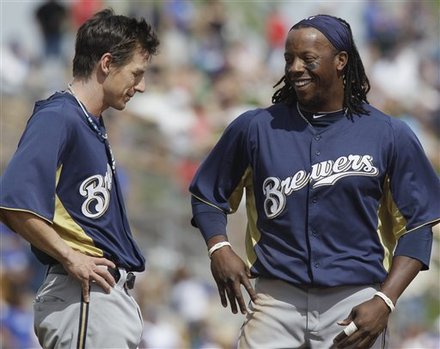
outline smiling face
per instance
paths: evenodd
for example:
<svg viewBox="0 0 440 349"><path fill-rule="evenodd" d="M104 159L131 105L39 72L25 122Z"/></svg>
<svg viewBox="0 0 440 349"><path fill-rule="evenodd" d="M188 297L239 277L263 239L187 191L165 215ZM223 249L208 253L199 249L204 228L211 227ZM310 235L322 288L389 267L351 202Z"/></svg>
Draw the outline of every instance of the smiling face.
<svg viewBox="0 0 440 349"><path fill-rule="evenodd" d="M298 102L302 108L311 112L334 111L342 108L344 95L343 74L343 70L347 63L348 59L347 53L343 51L338 53L325 36L315 28L308 27L291 30L288 35L285 48L285 74L287 82L292 85L296 93Z"/></svg>
<svg viewBox="0 0 440 349"><path fill-rule="evenodd" d="M125 65L118 67L111 64L107 75L103 84L104 93L103 100L105 108L112 107L118 110L121 110L125 108L126 104L136 92L144 93L145 87L145 74L148 62L149 55L137 49L130 60Z"/></svg>

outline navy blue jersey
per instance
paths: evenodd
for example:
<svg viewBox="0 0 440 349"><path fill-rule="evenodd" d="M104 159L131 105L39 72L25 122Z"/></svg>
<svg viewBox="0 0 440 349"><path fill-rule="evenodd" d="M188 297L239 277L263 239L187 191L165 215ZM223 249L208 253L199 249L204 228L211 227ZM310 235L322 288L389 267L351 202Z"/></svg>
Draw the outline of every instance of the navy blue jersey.
<svg viewBox="0 0 440 349"><path fill-rule="evenodd" d="M230 124L217 144L199 168L190 186L193 206L193 223L199 226L206 240L216 234L226 234L226 215L236 210L245 190L248 221L246 240L248 261L252 274L278 278L294 284L324 286L379 283L384 280L394 254L408 255L420 259L426 268L429 261L432 238L431 225L440 220L440 183L419 142L408 126L399 120L388 116L369 105L364 106L371 114L338 118L326 127L312 127L299 113L296 107L280 103L267 108L246 112Z"/></svg>
<svg viewBox="0 0 440 349"><path fill-rule="evenodd" d="M1 187L0 206L5 209L30 212L47 221L71 248L92 256L103 256L115 262L117 266L136 271L144 270L145 261L132 236L125 212L124 202L115 176L111 168L105 144L87 122L83 111L74 97L68 93L56 93L47 100L37 102L17 148L1 179ZM56 262L41 251L33 249L39 260L46 264ZM102 127L96 117L91 117L98 127Z"/></svg>

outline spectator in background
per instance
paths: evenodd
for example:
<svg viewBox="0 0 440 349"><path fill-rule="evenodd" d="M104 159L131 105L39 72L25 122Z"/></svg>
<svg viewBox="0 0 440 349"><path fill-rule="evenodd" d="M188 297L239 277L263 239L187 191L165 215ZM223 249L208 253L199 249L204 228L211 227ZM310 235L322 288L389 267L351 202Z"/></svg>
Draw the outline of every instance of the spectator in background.
<svg viewBox="0 0 440 349"><path fill-rule="evenodd" d="M75 28L79 28L83 23L93 16L93 14L102 9L104 5L102 0L74 0L71 8L72 18L73 24Z"/></svg>
<svg viewBox="0 0 440 349"><path fill-rule="evenodd" d="M56 0L48 0L40 6L36 8L35 16L41 30L44 42L44 53L45 57L49 57L60 58L62 54L62 49L63 37L65 29L66 21L68 14L66 7L61 3Z"/></svg>
<svg viewBox="0 0 440 349"><path fill-rule="evenodd" d="M60 79L64 74L67 63L63 48L64 39L67 27L68 11L63 4L55 0L48 0L36 9L35 16L41 30L43 41L43 55L38 63L45 81L44 87L46 88L45 94L51 94L53 90L61 90L65 85L64 80Z"/></svg>
<svg viewBox="0 0 440 349"><path fill-rule="evenodd" d="M287 27L284 18L281 12L276 5L272 5L273 7L271 8L266 21L265 26L267 46L267 56L266 60L268 63L271 69L276 70L281 64L279 58L281 56L284 49L284 44ZM282 65L281 68L279 71L282 71Z"/></svg>
<svg viewBox="0 0 440 349"><path fill-rule="evenodd" d="M19 274L8 273L4 270L0 270L0 337L0 347L10 349L35 348L39 345L37 339L33 331L33 319L31 307L32 301L32 291L24 273Z"/></svg>
<svg viewBox="0 0 440 349"><path fill-rule="evenodd" d="M204 323L207 319L210 299L209 290L201 281L191 275L190 271L186 266L182 266L175 271L172 281L171 304L175 310L185 321L188 325L190 347L197 348L207 339L203 338L206 333Z"/></svg>

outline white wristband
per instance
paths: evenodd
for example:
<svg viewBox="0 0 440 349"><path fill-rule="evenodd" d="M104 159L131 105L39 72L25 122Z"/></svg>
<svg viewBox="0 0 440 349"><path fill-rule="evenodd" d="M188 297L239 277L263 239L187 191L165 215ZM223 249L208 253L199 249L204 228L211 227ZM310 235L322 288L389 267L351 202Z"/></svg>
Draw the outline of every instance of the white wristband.
<svg viewBox="0 0 440 349"><path fill-rule="evenodd" d="M212 254L219 249L225 246L231 246L231 244L227 241L221 241L223 242L219 242L213 245L208 251L209 258L211 258Z"/></svg>
<svg viewBox="0 0 440 349"><path fill-rule="evenodd" d="M383 293L379 291L375 293L374 296L377 296L383 299L383 300L386 304L390 310L390 312L393 312L395 308L395 306L390 298Z"/></svg>

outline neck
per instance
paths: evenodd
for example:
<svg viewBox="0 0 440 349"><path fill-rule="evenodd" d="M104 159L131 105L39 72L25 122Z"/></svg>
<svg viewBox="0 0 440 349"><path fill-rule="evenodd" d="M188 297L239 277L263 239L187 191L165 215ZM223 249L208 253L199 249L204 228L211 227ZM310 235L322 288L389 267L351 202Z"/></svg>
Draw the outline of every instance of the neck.
<svg viewBox="0 0 440 349"><path fill-rule="evenodd" d="M74 79L72 83L69 85L69 89L72 94L78 99L91 114L99 118L102 112L106 109L104 106L102 101L103 97L100 86L95 86L95 83L91 80L86 81Z"/></svg>
<svg viewBox="0 0 440 349"><path fill-rule="evenodd" d="M306 107L297 102L298 107L303 111L312 114L330 114L342 111L344 109L342 105L340 106L336 106L325 108L311 108L306 106Z"/></svg>

